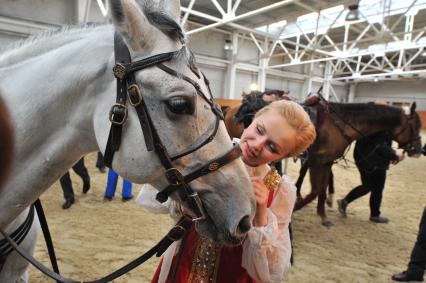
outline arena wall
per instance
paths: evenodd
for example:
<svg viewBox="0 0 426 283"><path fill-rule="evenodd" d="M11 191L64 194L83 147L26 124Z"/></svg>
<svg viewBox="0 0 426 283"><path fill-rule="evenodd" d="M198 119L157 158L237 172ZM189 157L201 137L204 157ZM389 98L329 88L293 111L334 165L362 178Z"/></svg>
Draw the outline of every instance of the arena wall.
<svg viewBox="0 0 426 283"><path fill-rule="evenodd" d="M367 102L374 101L378 99L384 99L389 103L395 105L399 105L403 104L408 105L415 101L417 105L417 109L420 115L422 122L422 127L426 129L426 80L422 80L405 81L389 81L373 83L364 83L356 85L356 93L354 102Z"/></svg>
<svg viewBox="0 0 426 283"><path fill-rule="evenodd" d="M232 57L231 52L224 50L225 40L233 38L231 33L213 29L189 36L189 45L197 56L198 64L210 81L213 94L217 98L240 98L241 92L249 92L251 84L257 82L257 62L261 55L259 51L249 37L239 40L238 56L236 62L246 67L237 68L236 77L236 82L233 95L228 93L229 75L228 67ZM1 5L0 26L0 49L11 43L25 38L32 34L40 31L44 28L54 28L63 25L77 24L86 20L93 22L106 22L107 20L103 18L97 5L96 1L91 1L91 6L88 15L83 15L81 4L85 1L53 0L33 0L30 6L26 0L16 0L12 1L3 1ZM426 97L424 93L426 86L426 81L422 80L412 81L393 81L373 83L359 83L356 87L354 102L366 102L384 98L391 103L410 103L415 100L418 105L418 110L426 112ZM312 91L318 90L322 84L321 80L324 76L324 65L318 63L313 66L313 70L309 71L309 65L300 65L283 68L276 72L276 70L267 70L266 81L266 88L290 90L290 95L301 101L306 97L309 78L316 77L312 82ZM333 85L334 92L330 92L330 101L348 102L349 87L345 85ZM271 58L270 64L278 64L283 63L283 58ZM11 28L12 23L16 21L20 23L19 27ZM426 118L424 118L424 124L426 126Z"/></svg>

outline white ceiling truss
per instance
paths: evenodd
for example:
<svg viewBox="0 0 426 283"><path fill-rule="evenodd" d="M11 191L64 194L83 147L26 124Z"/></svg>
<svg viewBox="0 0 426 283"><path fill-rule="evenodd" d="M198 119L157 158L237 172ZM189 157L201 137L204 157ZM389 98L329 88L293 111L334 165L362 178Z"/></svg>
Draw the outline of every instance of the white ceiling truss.
<svg viewBox="0 0 426 283"><path fill-rule="evenodd" d="M364 10L360 9L360 18L357 22L344 22L347 11L342 6L329 13L323 13L327 10L318 11L301 0L284 0L244 13L237 14L239 6L243 1L238 1L227 0L227 7L223 7L215 0L210 0L220 13L221 17L216 17L193 9L195 0L191 0L191 5L181 8L186 22L189 14L213 23L191 29L188 34L194 34L225 25L236 31L243 37L248 35L259 51L259 68L261 60L266 58L267 63L262 67L268 69L279 69L290 66L324 62L331 66L328 76L330 80L346 82L379 79L396 79L407 76L413 77L426 75L426 60L421 59L426 55L424 51L426 44L426 25L414 29L414 23L419 12L426 9L426 1L414 0L397 1L386 0L378 1L361 1L360 8L363 3L367 6ZM312 14L297 18L296 22L288 23L284 21L275 29L262 29L240 25L237 21L273 10L293 3ZM279 58L283 62L279 64L270 64L272 58ZM343 37L337 38L333 35L338 28L341 32ZM311 23L311 28L302 27L303 21ZM377 6L375 10L368 8L368 4ZM400 25L404 25L404 30L397 30ZM324 25L324 19L328 20L328 25ZM269 44L263 44L265 37ZM288 29L292 25L293 31Z"/></svg>
<svg viewBox="0 0 426 283"><path fill-rule="evenodd" d="M426 0L360 0L360 19L354 22L344 22L348 5L359 2L359 0L286 0L276 1L266 0L262 1L248 0L181 0L182 24L189 23L192 28L187 32L189 36L210 30L228 34L234 46L231 56L225 59L197 56L205 62L223 66L228 69L238 69L258 73L258 83L260 87L264 86L266 74L305 81L309 79L307 90L313 81L330 83L342 85L349 82L384 80L393 80L426 78ZM52 25L21 19L17 19L0 16L0 29L22 34L30 34L34 31L52 27ZM78 22L87 22L92 4L96 5L94 0L76 0L76 17ZM238 54L239 46L248 42L252 43L258 51L257 56L249 60L241 60ZM311 73L300 74L289 72L285 67L304 65ZM106 0L96 0L97 5L103 16L107 15ZM324 66L324 75L320 77L312 75L313 66ZM232 93L231 86L228 93Z"/></svg>

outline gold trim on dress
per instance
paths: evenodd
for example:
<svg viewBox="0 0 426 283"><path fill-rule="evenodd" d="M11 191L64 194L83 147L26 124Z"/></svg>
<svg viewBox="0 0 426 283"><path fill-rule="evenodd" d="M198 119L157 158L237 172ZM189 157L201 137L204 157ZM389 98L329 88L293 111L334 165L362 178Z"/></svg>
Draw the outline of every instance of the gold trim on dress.
<svg viewBox="0 0 426 283"><path fill-rule="evenodd" d="M187 283L212 283L216 282L217 273L220 259L222 244L216 243L202 236L199 236L195 253L192 264L190 275Z"/></svg>
<svg viewBox="0 0 426 283"><path fill-rule="evenodd" d="M264 178L263 181L265 185L268 189L269 191L273 191L278 185L281 179L281 177L276 169L277 168L271 168L271 169Z"/></svg>
<svg viewBox="0 0 426 283"><path fill-rule="evenodd" d="M215 283L216 281L219 264L220 260L221 252L223 245L210 240L202 236L199 236L193 260L189 277L187 283ZM268 190L271 191L275 190L280 182L281 178L278 172L275 168L271 168L264 178L263 181Z"/></svg>

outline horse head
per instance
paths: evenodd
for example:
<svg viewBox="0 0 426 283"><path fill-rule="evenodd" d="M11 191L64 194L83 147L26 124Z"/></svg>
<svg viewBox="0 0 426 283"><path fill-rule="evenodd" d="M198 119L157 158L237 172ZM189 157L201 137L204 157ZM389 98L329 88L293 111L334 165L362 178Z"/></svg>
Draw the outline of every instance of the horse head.
<svg viewBox="0 0 426 283"><path fill-rule="evenodd" d="M410 108L410 113L406 114L402 111L401 117L401 121L400 126L394 129L393 133L393 139L398 142L400 148L407 152L408 156L413 157L419 157L422 153L422 147L420 134L421 122L420 118L416 111L416 103L414 102Z"/></svg>
<svg viewBox="0 0 426 283"><path fill-rule="evenodd" d="M194 57L186 45L185 33L179 24L180 6L179 1L169 1L116 0L109 3L115 29L127 46L133 62L143 62L151 65L134 70L133 95L145 104L153 136L157 136L174 167L185 175L217 157L222 156L232 149L232 145L223 123L220 119L221 111L211 95L207 79L195 65ZM195 222L198 232L214 240L232 244L239 243L250 227L254 214L255 202L248 175L240 157L225 166L191 182L190 187L199 195L207 214L206 219ZM149 183L160 190L169 185L164 177L167 168L163 168L164 162L149 146L150 137L142 134L139 112L129 105L126 116L128 121L124 124L120 148L113 154L112 167L121 175L136 183ZM100 148L104 150L107 146L105 127L104 116L97 115L94 119L96 138ZM177 193L172 193L172 197L186 207L192 209ZM111 105L100 104L98 113L105 113ZM166 53L172 54L169 59L163 59ZM154 140L151 145L157 148L158 143ZM132 102L129 88L128 93L130 102Z"/></svg>

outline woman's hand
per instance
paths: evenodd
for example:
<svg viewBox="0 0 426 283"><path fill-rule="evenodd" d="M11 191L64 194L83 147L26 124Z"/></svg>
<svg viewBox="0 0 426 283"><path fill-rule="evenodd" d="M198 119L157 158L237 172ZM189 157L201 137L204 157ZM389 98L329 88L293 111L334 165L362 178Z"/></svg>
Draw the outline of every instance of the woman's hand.
<svg viewBox="0 0 426 283"><path fill-rule="evenodd" d="M256 199L256 203L257 205L254 224L256 226L266 226L267 224L267 206L269 195L269 191L268 189L263 182L264 181L260 177L254 176L251 179L252 184Z"/></svg>

